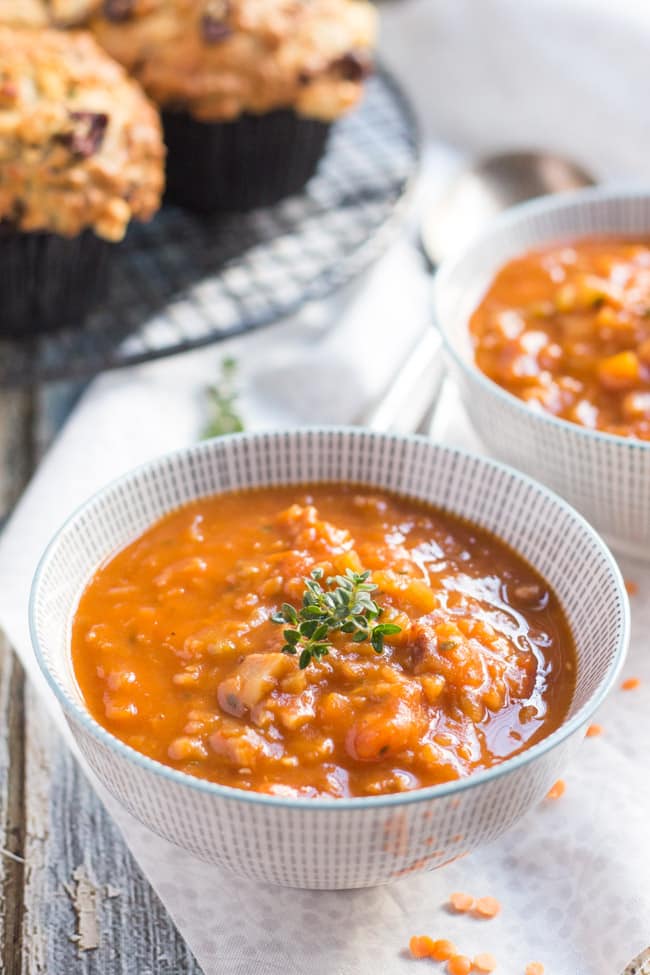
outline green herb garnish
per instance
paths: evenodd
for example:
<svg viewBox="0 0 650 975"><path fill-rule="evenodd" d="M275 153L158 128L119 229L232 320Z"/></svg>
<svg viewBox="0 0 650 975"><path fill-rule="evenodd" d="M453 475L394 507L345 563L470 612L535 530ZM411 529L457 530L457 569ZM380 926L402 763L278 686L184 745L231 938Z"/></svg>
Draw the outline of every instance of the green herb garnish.
<svg viewBox="0 0 650 975"><path fill-rule="evenodd" d="M369 582L370 572L355 573L348 569L344 576L327 577L327 590L322 587L323 570L317 569L304 579L305 587L302 604L299 610L286 602L272 618L273 622L287 627L283 633L285 641L282 652L294 655L299 654L299 669L305 669L312 661L328 654L332 646L329 640L331 633L339 631L348 634L355 643L370 642L376 653L381 654L384 649L384 637L401 632L401 626L389 623L375 623L383 611L370 596L378 587Z"/></svg>
<svg viewBox="0 0 650 975"><path fill-rule="evenodd" d="M218 382L207 389L208 405L210 417L203 431L202 438L206 439L244 431L244 425L236 406L238 395L235 383L237 371L237 361L233 358L224 358L221 365L221 375Z"/></svg>

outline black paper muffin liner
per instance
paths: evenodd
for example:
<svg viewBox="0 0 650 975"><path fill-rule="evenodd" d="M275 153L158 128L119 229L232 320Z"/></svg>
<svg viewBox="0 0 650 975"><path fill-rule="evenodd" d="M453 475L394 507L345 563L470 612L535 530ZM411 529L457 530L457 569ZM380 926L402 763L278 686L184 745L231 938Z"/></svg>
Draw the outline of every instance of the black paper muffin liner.
<svg viewBox="0 0 650 975"><path fill-rule="evenodd" d="M115 245L96 236L92 231L88 230L73 238L67 238L46 232L23 233L12 228L0 226L0 335L15 337L26 337L81 324L87 313L102 299L107 290L110 259Z"/></svg>
<svg viewBox="0 0 650 975"><path fill-rule="evenodd" d="M301 192L316 170L325 149L331 125L324 122L304 118L289 110L279 110L263 115L245 115L231 122L199 122L185 112L163 111L163 126L168 150L167 163L167 199L171 202L199 212L230 211L245 211L274 204L285 197Z"/></svg>

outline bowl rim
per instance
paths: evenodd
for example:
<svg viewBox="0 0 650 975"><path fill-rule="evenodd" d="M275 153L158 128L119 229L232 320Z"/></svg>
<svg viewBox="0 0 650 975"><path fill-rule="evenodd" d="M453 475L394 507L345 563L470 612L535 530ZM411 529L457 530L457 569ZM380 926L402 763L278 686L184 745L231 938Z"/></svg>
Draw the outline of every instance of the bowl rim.
<svg viewBox="0 0 650 975"><path fill-rule="evenodd" d="M440 306L448 280L475 248L488 242L495 233L515 226L527 218L550 212L562 210L584 203L630 201L646 199L650 203L650 185L635 186L611 184L563 192L516 204L497 216L462 248L444 261L435 275L432 287L433 301L433 323L442 340L444 351L469 378L483 387L487 392L532 420L597 443L616 445L620 449L633 450L641 452L650 451L650 441L592 429L554 415L544 410L537 411L483 373L473 360L468 359L457 351L450 337L450 329L444 324ZM547 243L552 243L550 236Z"/></svg>
<svg viewBox="0 0 650 975"><path fill-rule="evenodd" d="M36 659L42 673L67 717L80 725L85 732L129 763L172 783L217 798L264 806L319 811L368 809L411 804L458 794L511 773L551 751L576 733L598 709L613 687L623 667L630 643L630 607L621 570L605 542L582 515L560 496L533 478L504 463L468 450L434 441L423 435L394 434L360 428L331 425L321 425L287 429L249 431L196 442L156 456L115 478L93 493L68 516L50 540L38 563L31 586L28 611L29 630ZM251 440L271 436L280 438L298 434L305 437L340 432L351 438L369 434L380 441L420 443L435 451L443 451L465 461L473 460L504 474L512 475L522 483L532 487L568 513L591 538L610 572L621 606L620 634L615 654L599 688L569 720L565 720L555 731L511 758L461 779L400 793L376 796L348 797L330 799L276 796L223 785L182 772L148 757L120 740L95 720L87 709L76 701L59 682L47 663L37 630L36 605L44 573L62 537L102 496L110 494L159 463L209 450L214 443Z"/></svg>

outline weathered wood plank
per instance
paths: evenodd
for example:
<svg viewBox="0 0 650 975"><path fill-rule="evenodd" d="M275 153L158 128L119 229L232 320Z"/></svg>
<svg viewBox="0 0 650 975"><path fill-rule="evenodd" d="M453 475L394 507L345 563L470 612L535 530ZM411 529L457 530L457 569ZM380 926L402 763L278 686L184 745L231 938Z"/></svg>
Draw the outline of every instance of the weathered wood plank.
<svg viewBox="0 0 650 975"><path fill-rule="evenodd" d="M31 686L26 690L26 769L25 780L26 812L24 914L22 975L78 975L200 975L199 968L150 885L146 881L88 781L46 716ZM84 951L79 937L78 912L84 906L83 889L97 902L98 948ZM82 867L86 878L79 892L75 873Z"/></svg>
<svg viewBox="0 0 650 975"><path fill-rule="evenodd" d="M23 858L24 854L24 739L23 730L24 708L24 677L22 669L3 637L0 635L0 913L0 971L6 975L18 975L20 970L24 868Z"/></svg>
<svg viewBox="0 0 650 975"><path fill-rule="evenodd" d="M33 453L34 466L38 463L78 401L86 387L86 383L55 382L35 390L35 401L33 415L33 440L34 446Z"/></svg>
<svg viewBox="0 0 650 975"><path fill-rule="evenodd" d="M20 969L22 925L24 867L22 860L24 843L24 676L22 668L0 633L0 850L0 970L7 975L17 975ZM31 472L33 461L33 431L34 399L30 392L22 391L11 393L0 390L0 523L18 498Z"/></svg>
<svg viewBox="0 0 650 975"><path fill-rule="evenodd" d="M34 461L34 438L33 440L35 400L33 395L26 391L0 391L0 519L4 519L15 503L32 472Z"/></svg>
<svg viewBox="0 0 650 975"><path fill-rule="evenodd" d="M0 972L4 975L200 975L199 968L162 905L131 856L123 840L32 689L26 683L22 668L0 633L0 850ZM35 464L52 439L80 391L60 384L34 393L0 391L0 518L4 517L15 503ZM98 927L98 947L83 952L77 939L79 894L85 893L92 911L83 916L92 929L94 900Z"/></svg>

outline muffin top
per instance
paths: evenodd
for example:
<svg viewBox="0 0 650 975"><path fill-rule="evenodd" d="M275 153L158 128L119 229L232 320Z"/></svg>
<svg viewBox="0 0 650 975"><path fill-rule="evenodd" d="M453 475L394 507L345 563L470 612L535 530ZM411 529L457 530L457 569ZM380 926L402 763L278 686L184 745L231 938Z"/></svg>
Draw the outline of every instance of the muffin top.
<svg viewBox="0 0 650 975"><path fill-rule="evenodd" d="M362 83L371 66L371 49L375 39L376 14L368 0L163 0L104 0L99 15L92 20L92 28L101 44L136 75L151 95L161 106L184 109L201 120L229 120L244 112L263 113L279 108L292 108L299 114L327 121L335 119L357 104L362 92Z"/></svg>
<svg viewBox="0 0 650 975"><path fill-rule="evenodd" d="M88 33L0 27L0 223L25 232L43 230L71 237L90 227L97 235L113 241L121 240L131 217L146 220L157 211L162 193L164 152L158 114L137 85L99 47Z"/></svg>
<svg viewBox="0 0 650 975"><path fill-rule="evenodd" d="M101 0L0 0L0 24L18 27L44 27L49 26L66 27L78 25L89 16L92 11L99 6Z"/></svg>
<svg viewBox="0 0 650 975"><path fill-rule="evenodd" d="M201 120L229 120L244 112L263 113L279 108L292 108L302 115L327 121L337 118L355 105L361 96L362 83L371 66L371 51L376 35L376 12L368 0L0 0L0 22L88 26L102 46L137 78L160 106L187 110Z"/></svg>

